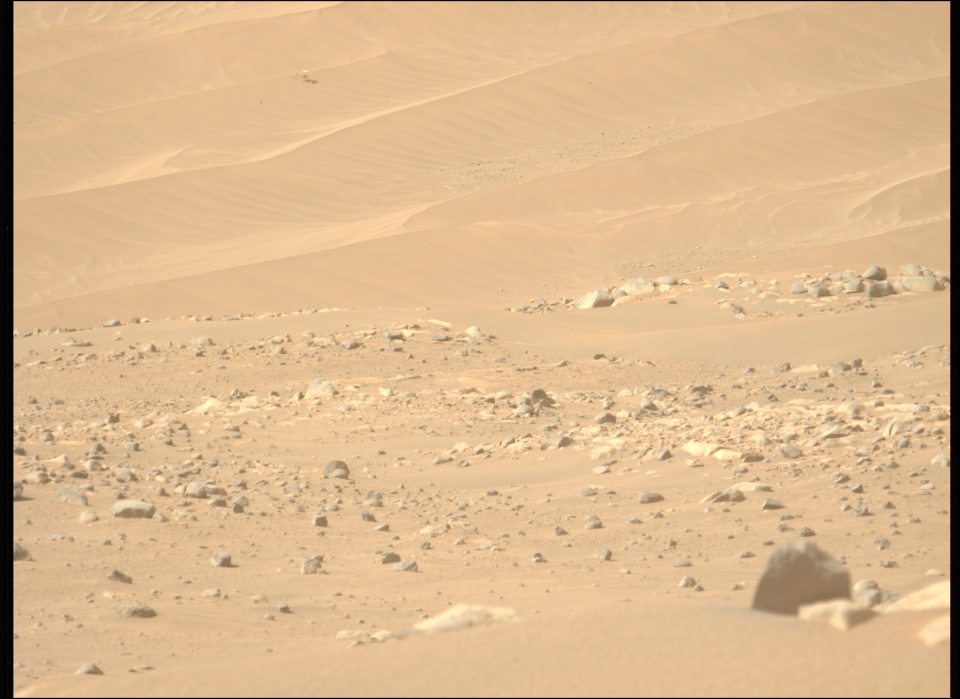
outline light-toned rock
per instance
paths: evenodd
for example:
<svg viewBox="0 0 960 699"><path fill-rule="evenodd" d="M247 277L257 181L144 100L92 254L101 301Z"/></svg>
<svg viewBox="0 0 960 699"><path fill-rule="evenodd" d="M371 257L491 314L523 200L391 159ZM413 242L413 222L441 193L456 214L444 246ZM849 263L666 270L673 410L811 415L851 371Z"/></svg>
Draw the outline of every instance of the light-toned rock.
<svg viewBox="0 0 960 699"><path fill-rule="evenodd" d="M155 512L155 506L142 500L119 500L111 508L111 513L114 517L125 518L149 518L153 516Z"/></svg>
<svg viewBox="0 0 960 699"><path fill-rule="evenodd" d="M330 382L319 378L311 383L305 395L305 399L320 398L328 399L338 394L338 392Z"/></svg>
<svg viewBox="0 0 960 699"><path fill-rule="evenodd" d="M652 293L656 290L656 286L653 282L641 276L631 278L620 287L622 291L631 296Z"/></svg>
<svg viewBox="0 0 960 699"><path fill-rule="evenodd" d="M615 299L609 294L600 290L589 293L580 298L577 304L577 308L582 309L588 309L611 306Z"/></svg>
<svg viewBox="0 0 960 699"><path fill-rule="evenodd" d="M607 459L612 458L617 454L617 447L613 445L608 444L596 447L592 449L590 455L591 460Z"/></svg>
<svg viewBox="0 0 960 699"><path fill-rule="evenodd" d="M476 605L455 605L437 616L419 622L401 635L408 636L439 633L460 630L475 626L488 625L500 623L512 623L518 621L520 617L515 610L508 608L493 608Z"/></svg>
<svg viewBox="0 0 960 699"><path fill-rule="evenodd" d="M948 614L943 616L939 617L928 624L918 633L918 637L928 646L934 646L942 644L949 644L951 633L950 615Z"/></svg>
<svg viewBox="0 0 960 699"><path fill-rule="evenodd" d="M877 610L886 613L915 610L950 608L951 582L947 580L929 586L900 598L888 604L880 606Z"/></svg>
<svg viewBox="0 0 960 699"><path fill-rule="evenodd" d="M805 605L801 605L798 609L798 616L801 620L826 622L839 630L846 630L870 620L877 615L875 611L869 607L847 599L837 599Z"/></svg>
<svg viewBox="0 0 960 699"><path fill-rule="evenodd" d="M740 482L731 486L728 490L735 490L743 492L772 492L773 488L766 484L755 482Z"/></svg>
<svg viewBox="0 0 960 699"><path fill-rule="evenodd" d="M718 449L712 453L712 456L720 461L737 459L741 459L743 455L742 452L728 449Z"/></svg>
<svg viewBox="0 0 960 699"><path fill-rule="evenodd" d="M99 518L93 510L88 509L81 513L78 518L78 521L83 524L92 523L98 521Z"/></svg>
<svg viewBox="0 0 960 699"><path fill-rule="evenodd" d="M715 453L720 448L719 445L694 441L690 441L680 448L693 456L708 456Z"/></svg>

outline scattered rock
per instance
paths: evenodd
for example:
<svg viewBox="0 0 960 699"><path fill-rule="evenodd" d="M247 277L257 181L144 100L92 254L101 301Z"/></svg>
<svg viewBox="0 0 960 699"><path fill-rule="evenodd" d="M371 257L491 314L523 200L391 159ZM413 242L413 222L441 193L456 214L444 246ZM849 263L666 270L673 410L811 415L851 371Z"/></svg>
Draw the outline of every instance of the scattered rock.
<svg viewBox="0 0 960 699"><path fill-rule="evenodd" d="M118 570L114 569L106 576L108 580L121 583L130 584L133 582L132 577L124 574Z"/></svg>
<svg viewBox="0 0 960 699"><path fill-rule="evenodd" d="M68 486L64 486L59 488L55 495L56 499L69 504L87 506L88 502L85 494L74 488Z"/></svg>
<svg viewBox="0 0 960 699"><path fill-rule="evenodd" d="M349 478L350 471L349 468L345 462L337 460L334 460L327 463L323 470L323 475L344 479Z"/></svg>
<svg viewBox="0 0 960 699"><path fill-rule="evenodd" d="M111 514L116 518L149 518L154 516L155 511L155 507L151 504L141 500L118 500L111 508Z"/></svg>
<svg viewBox="0 0 960 699"><path fill-rule="evenodd" d="M211 556L210 561L211 565L218 567L232 567L231 556L229 553L221 552L216 552Z"/></svg>
<svg viewBox="0 0 960 699"><path fill-rule="evenodd" d="M321 565L323 557L320 555L316 555L309 558L303 559L301 566L301 574L315 574L323 572Z"/></svg>
<svg viewBox="0 0 960 699"><path fill-rule="evenodd" d="M408 560L399 562L394 565L394 570L401 572L417 572L418 568L417 563L413 560Z"/></svg>
<svg viewBox="0 0 960 699"><path fill-rule="evenodd" d="M660 494L655 492L644 491L640 491L638 500L640 504L648 504L663 501L666 499Z"/></svg>
<svg viewBox="0 0 960 699"><path fill-rule="evenodd" d="M112 606L119 615L127 617L144 618L151 618L156 616L156 612L151 607L141 604L120 604Z"/></svg>

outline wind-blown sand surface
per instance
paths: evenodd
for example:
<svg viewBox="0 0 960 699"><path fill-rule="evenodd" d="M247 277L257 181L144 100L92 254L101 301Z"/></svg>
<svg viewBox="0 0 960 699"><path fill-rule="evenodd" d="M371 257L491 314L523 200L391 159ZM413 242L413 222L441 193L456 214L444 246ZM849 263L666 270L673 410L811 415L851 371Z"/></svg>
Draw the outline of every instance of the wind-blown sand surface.
<svg viewBox="0 0 960 699"><path fill-rule="evenodd" d="M923 605L905 596L950 578L950 40L948 3L760 3L676 4L26 3L14 6L14 541L29 553L14 563L14 690L19 696L572 695L948 695L950 639L934 630L949 610L949 590ZM853 602L825 622L750 608L773 550L796 541L812 542L846 570ZM479 628L404 633L462 612L470 604ZM113 517L132 501L142 501L147 518ZM148 605L154 616L124 616L129 605ZM210 565L215 553L230 553L230 567ZM74 674L87 662L104 674Z"/></svg>

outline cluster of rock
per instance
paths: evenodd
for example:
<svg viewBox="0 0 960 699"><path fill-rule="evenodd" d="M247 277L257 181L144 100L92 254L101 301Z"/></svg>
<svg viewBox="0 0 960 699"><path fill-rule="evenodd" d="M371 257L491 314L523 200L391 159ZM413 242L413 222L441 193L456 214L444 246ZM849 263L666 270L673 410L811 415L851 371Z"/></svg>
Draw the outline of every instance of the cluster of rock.
<svg viewBox="0 0 960 699"><path fill-rule="evenodd" d="M923 268L915 263L902 266L897 276L889 276L886 269L875 265L871 266L861 274L846 270L839 271L816 278L809 277L791 285L790 294L805 294L815 298L845 294L865 293L872 299L899 293L912 292L923 293L943 290L950 282L950 278L929 268Z"/></svg>

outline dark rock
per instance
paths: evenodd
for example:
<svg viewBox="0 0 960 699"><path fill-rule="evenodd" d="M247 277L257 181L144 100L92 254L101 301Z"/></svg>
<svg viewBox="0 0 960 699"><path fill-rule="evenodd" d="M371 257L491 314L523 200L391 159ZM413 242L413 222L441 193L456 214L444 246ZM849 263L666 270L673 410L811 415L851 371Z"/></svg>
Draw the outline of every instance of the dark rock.
<svg viewBox="0 0 960 699"><path fill-rule="evenodd" d="M796 615L799 606L838 598L851 599L849 573L844 566L810 542L796 541L777 547L772 554L766 569L758 584L752 607L757 610Z"/></svg>

